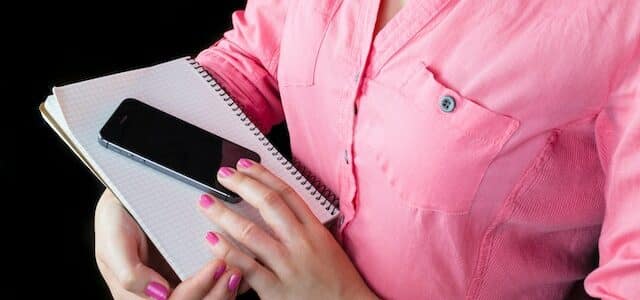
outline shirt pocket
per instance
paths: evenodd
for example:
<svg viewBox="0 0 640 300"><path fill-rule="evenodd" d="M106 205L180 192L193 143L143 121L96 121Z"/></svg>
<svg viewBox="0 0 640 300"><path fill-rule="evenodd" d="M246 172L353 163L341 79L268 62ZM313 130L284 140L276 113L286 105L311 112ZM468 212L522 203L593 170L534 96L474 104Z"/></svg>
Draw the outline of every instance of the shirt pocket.
<svg viewBox="0 0 640 300"><path fill-rule="evenodd" d="M277 74L279 85L283 87L292 86L312 86L314 83L314 78L318 55L328 27L330 20L340 1L295 1L290 7L287 16L282 34L282 38L280 48L280 59Z"/></svg>
<svg viewBox="0 0 640 300"><path fill-rule="evenodd" d="M385 109L383 130L388 139L379 146L381 150L376 158L400 199L410 206L422 209L453 214L463 214L469 211L479 185L488 167L519 126L519 122L511 117L489 110L475 101L464 96L437 80L427 66L421 63L417 70L401 88L402 100Z"/></svg>

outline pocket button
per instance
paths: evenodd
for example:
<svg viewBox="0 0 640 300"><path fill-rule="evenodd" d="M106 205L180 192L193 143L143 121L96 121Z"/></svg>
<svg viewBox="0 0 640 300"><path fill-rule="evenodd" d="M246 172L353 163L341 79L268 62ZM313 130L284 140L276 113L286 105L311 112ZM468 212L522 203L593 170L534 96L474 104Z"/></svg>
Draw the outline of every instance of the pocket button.
<svg viewBox="0 0 640 300"><path fill-rule="evenodd" d="M445 95L440 98L439 104L441 111L449 113L450 112L451 112L455 109L456 103L455 98L449 95Z"/></svg>

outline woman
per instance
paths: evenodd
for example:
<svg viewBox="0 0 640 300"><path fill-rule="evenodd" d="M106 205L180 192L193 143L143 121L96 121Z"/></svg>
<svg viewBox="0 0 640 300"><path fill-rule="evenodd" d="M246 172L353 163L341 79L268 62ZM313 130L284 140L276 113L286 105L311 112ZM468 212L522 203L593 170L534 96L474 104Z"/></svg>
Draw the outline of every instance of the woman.
<svg viewBox="0 0 640 300"><path fill-rule="evenodd" d="M640 298L640 132L640 1L451 1L447 0L321 1L249 0L245 11L234 13L234 28L196 59L229 90L263 132L286 119L294 156L339 195L342 215L334 237L313 218L298 196L258 164L242 159L236 169L220 169L217 179L258 208L275 233L273 237L205 195L198 203L205 215L258 255L258 261L248 258L216 233L205 234L212 250L221 259L204 268L202 272L177 286L171 296L179 298L233 298L241 280L263 298L316 299L362 298L511 299L517 298L558 299L567 297ZM99 266L114 295L168 298L168 281L157 273L147 257L147 244L138 227L109 194L105 194L96 210L96 250Z"/></svg>

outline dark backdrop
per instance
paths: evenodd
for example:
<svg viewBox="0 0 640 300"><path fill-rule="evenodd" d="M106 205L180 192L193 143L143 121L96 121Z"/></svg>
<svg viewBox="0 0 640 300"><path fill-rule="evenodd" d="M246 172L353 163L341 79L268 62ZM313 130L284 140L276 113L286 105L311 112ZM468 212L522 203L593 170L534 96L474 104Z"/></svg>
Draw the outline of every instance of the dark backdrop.
<svg viewBox="0 0 640 300"><path fill-rule="evenodd" d="M83 3L25 3L4 12L14 17L3 21L5 59L3 73L11 75L2 84L4 95L2 111L2 153L0 160L5 205L3 211L4 232L3 243L11 252L5 271L15 285L7 291L15 292L25 298L48 295L56 298L101 299L110 298L106 285L102 282L95 264L93 249L93 213L97 199L104 188L44 122L39 115L38 106L51 92L52 87L155 64L186 55L193 56L219 38L225 30L231 27L231 12L246 5L244 0L212 0L205 3L170 2L165 4L161 1L144 4L134 1L124 3L87 1ZM281 144L287 138L282 126L276 138Z"/></svg>

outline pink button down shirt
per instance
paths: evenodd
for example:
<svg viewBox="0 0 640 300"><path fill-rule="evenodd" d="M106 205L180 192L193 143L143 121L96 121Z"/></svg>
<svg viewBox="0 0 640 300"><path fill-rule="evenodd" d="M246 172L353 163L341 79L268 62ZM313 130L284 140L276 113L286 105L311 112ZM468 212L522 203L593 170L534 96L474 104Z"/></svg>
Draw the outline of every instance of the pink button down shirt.
<svg viewBox="0 0 640 300"><path fill-rule="evenodd" d="M379 0L318 1L249 0L245 11L233 15L234 28L197 58L235 97L264 132L285 119L289 128L293 155L339 195L343 218L337 236L372 290L383 298L482 299L558 299L587 293L594 297L640 299L640 1L605 0L565 1L485 1L411 0L374 36Z"/></svg>

